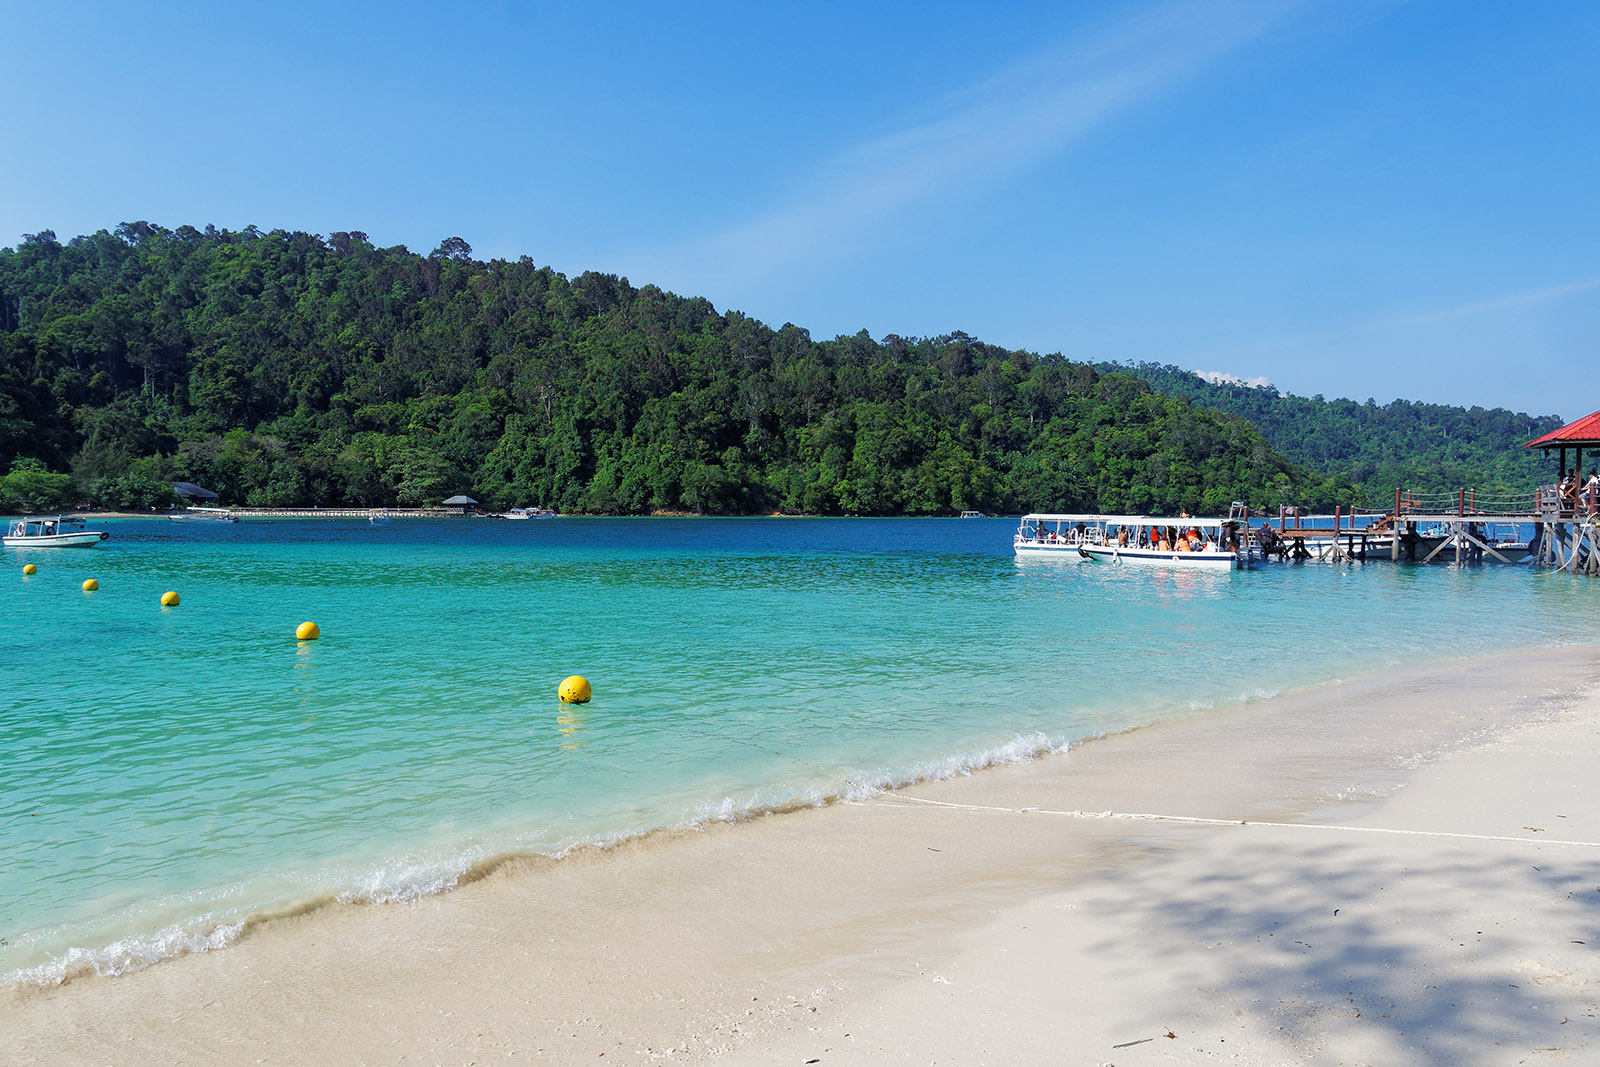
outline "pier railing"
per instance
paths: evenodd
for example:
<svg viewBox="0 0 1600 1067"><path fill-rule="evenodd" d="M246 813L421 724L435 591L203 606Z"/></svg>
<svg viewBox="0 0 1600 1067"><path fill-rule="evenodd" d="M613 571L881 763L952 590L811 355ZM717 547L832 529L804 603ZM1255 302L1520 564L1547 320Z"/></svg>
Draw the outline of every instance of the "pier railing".
<svg viewBox="0 0 1600 1067"><path fill-rule="evenodd" d="M1411 489L1396 489L1394 513L1402 517L1414 515L1471 517L1478 516L1528 516L1530 521L1539 514L1544 487L1534 493L1481 492L1477 489L1464 487L1455 490L1441 491L1423 491Z"/></svg>

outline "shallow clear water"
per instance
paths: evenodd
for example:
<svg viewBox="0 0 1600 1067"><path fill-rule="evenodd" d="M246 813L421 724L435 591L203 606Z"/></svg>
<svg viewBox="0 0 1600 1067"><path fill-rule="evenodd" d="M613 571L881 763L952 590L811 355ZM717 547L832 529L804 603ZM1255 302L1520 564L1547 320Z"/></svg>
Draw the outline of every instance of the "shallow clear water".
<svg viewBox="0 0 1600 1067"><path fill-rule="evenodd" d="M91 550L0 550L0 980L50 981L82 970L119 971L174 952L226 943L247 918L339 900L392 900L438 890L503 855L560 852L577 844L834 797L1051 750L1097 733L1366 672L1387 663L1584 639L1561 620L1593 605L1593 582L1513 567L1291 564L1224 576L1013 557L1013 520L555 520L541 521L299 521L215 527L111 521L112 539ZM594 683L592 704L560 705L556 686L574 672ZM321 625L320 641L296 643L293 630L304 619ZM168 588L183 596L176 609L158 604Z"/></svg>

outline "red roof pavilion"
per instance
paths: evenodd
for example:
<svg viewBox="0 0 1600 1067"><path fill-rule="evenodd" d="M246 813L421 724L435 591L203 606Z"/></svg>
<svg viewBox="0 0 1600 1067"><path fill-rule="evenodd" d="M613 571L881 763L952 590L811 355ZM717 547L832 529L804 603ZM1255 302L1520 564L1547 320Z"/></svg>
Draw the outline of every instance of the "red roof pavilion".
<svg viewBox="0 0 1600 1067"><path fill-rule="evenodd" d="M1600 446L1600 410L1527 443L1525 447L1538 447L1547 450L1560 447L1587 446Z"/></svg>

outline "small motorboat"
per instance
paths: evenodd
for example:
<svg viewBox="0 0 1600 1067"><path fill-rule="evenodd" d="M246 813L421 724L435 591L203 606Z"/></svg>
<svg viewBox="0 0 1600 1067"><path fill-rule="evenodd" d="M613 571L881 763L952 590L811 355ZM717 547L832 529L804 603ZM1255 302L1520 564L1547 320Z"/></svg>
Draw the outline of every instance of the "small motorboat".
<svg viewBox="0 0 1600 1067"><path fill-rule="evenodd" d="M238 518L219 509L209 509L189 508L185 512L169 514L169 521L182 524L236 524L240 522Z"/></svg>
<svg viewBox="0 0 1600 1067"><path fill-rule="evenodd" d="M553 518L558 516L555 511L539 507L514 507L500 516L507 519L521 520L539 518Z"/></svg>
<svg viewBox="0 0 1600 1067"><path fill-rule="evenodd" d="M93 547L110 536L109 532L66 528L72 526L83 527L84 520L68 516L25 518L11 522L5 534L0 536L0 544L13 548Z"/></svg>

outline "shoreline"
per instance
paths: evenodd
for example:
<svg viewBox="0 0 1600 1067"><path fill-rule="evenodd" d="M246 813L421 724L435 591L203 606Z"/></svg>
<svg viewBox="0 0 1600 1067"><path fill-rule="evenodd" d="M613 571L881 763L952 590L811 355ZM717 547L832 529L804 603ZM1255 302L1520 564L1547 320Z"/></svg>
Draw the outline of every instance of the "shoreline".
<svg viewBox="0 0 1600 1067"><path fill-rule="evenodd" d="M622 849L654 847L722 825L736 825L818 809L863 802L1015 766L1051 760L1092 745L1189 722L1227 721L1228 716L1246 714L1251 707L1315 703L1344 688L1368 686L1384 675L1372 673L1348 682L1335 679L1263 695L1242 696L1224 705L1192 706L1176 715L1085 736L1053 740L1042 734L1020 735L981 751L958 753L932 761L937 767L836 782L837 791L810 797L792 796L767 805L710 815L715 804L702 805L703 813L684 821L628 831L619 836L570 840L548 850L530 851L523 849L430 856L419 867L421 882L375 883L373 871L354 871L355 879L309 887L295 896L257 900L253 905L205 909L168 927L126 930L106 941L75 945L65 953L0 974L0 998L25 996L82 981L113 980L197 954L228 950L252 935L289 920L314 920L319 914L352 908L398 906L456 892L477 882L529 866L595 859ZM1442 671L1451 660L1436 660L1409 669L1412 673ZM1561 649L1546 649L1548 655L1561 655Z"/></svg>
<svg viewBox="0 0 1600 1067"><path fill-rule="evenodd" d="M382 514L398 519L475 518L501 518L498 512L464 516L457 511L434 508L404 508L397 506L353 507L330 505L326 507L292 509L254 508L243 507L227 509L242 521L279 517L274 512L293 511L296 519L333 519ZM554 518L687 519L897 519L919 520L960 518L959 514L845 515L769 511L745 513L702 513L656 510L640 514L572 512L557 513ZM69 509L28 514L40 516L69 514L89 520L124 519L158 519L185 513L185 509L175 507L146 512L108 511ZM982 515L988 519L1020 519L1020 514L995 513ZM25 517L21 512L2 518L19 519Z"/></svg>
<svg viewBox="0 0 1600 1067"><path fill-rule="evenodd" d="M974 1062L996 1040L1012 1062L1154 1062L1174 1037L1113 1053L1089 1033L1135 1024L1109 1004L1087 1013L1065 1005L1022 1013L998 1036L946 1003L960 993L978 1003L1041 968L1047 978L1067 960L1088 974L1107 964L1076 912L1098 907L1097 931L1166 892L1180 900L1185 879L1126 895L1164 867L1254 857L1255 839L1272 842L1278 865L1298 849L1347 851L1371 869L1393 855L1395 842L1345 844L1334 831L1055 817L1025 808L1356 825L1391 806L1383 800L1401 786L1514 735L1600 721L1595 689L1575 697L1562 677L1592 676L1600 645L1437 663L1139 728L1074 746L1067 754L904 788L880 797L648 838L559 860L511 860L466 886L409 904L343 908L267 924L225 951L180 957L136 973L28 992L0 1005L0 1037L27 1062L147 1062L315 1062L317 1048L350 1048L353 1060L394 1061L402 1051L448 1063L516 1054L555 1063L589 1059L779 1062L815 1044L822 1062L929 1062L893 1051L937 1036L949 1062ZM1241 1030L1217 1035L1239 1062L1304 1062L1264 1020L1249 1011ZM1182 970L1216 952L1194 944L1160 957ZM141 1053L116 1044L116 1036L138 1031L161 1036ZM1117 983L1104 978L1091 988L1072 987L1088 1002ZM1036 959L1035 936L1055 946L1050 959ZM1125 962L1148 950L1122 945L1115 956ZM1147 1001L1161 993L1124 976ZM1494 848L1549 850L1534 840ZM1017 922L1045 931L1019 940ZM1082 1041L1082 1055L1049 1041ZM1282 892L1309 888L1287 877ZM970 981L944 973L976 969Z"/></svg>

